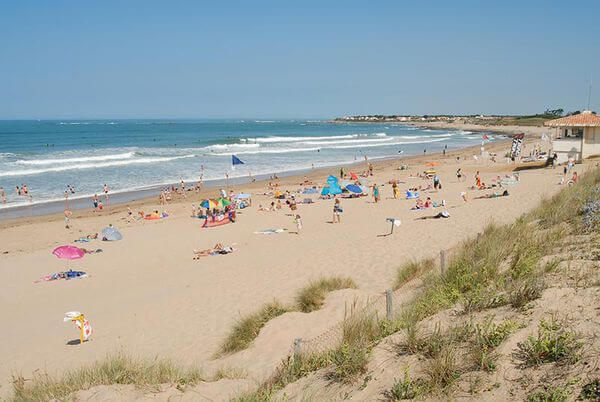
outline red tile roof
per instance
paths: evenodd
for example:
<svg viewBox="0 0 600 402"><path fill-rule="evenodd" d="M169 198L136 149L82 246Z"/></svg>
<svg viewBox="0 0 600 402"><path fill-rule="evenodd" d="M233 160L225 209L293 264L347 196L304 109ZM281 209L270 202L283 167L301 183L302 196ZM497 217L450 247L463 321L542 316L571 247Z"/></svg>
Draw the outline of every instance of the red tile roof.
<svg viewBox="0 0 600 402"><path fill-rule="evenodd" d="M544 123L545 126L556 127L600 127L600 116L590 113L592 112L585 111L580 114L574 115L548 121Z"/></svg>

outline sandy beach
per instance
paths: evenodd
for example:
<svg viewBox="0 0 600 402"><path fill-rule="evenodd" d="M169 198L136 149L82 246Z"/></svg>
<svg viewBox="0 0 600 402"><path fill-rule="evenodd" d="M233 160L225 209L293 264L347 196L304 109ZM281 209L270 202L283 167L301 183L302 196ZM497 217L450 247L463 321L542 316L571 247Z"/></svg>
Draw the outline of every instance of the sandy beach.
<svg viewBox="0 0 600 402"><path fill-rule="evenodd" d="M236 192L252 192L253 206L239 211L237 223L211 228L201 228L203 220L191 218L191 204L218 192L214 188L199 194L192 192L166 206L159 206L155 199L128 204L135 211L166 210L170 217L156 221L125 221L127 205L113 206L100 213L77 211L71 220L72 229L65 229L62 214L0 222L0 264L3 274L0 314L3 320L3 341L0 347L0 395L9 395L11 375L20 372L27 378L35 372L58 373L104 357L107 353L122 351L134 356L171 358L180 363L197 365L209 372L224 366L245 369L251 382L264 379L287 354L295 337L315 337L343 317L345 305L357 298L375 297L390 287L397 267L405 261L434 255L480 232L488 222L510 222L559 190L563 170L537 169L519 171L519 183L508 187L509 196L490 199L476 199L495 190L468 190L478 170L484 182L490 184L500 175L511 174L514 167L501 156L510 148L510 140L485 146L499 155L497 162L471 156L479 153L478 147L449 153L376 162L372 182L380 184L382 202L375 204L370 196L341 201L344 210L341 224L331 224L333 201L314 198L315 204L298 206L304 224L300 235L289 233L296 230L289 207L273 212L258 212L259 204L266 206L272 201L264 181L232 188ZM216 360L212 357L235 321L270 300L292 303L296 291L313 279L336 275L349 276L359 285L357 290L342 290L330 294L323 309L310 313L287 313L268 323L250 349ZM110 223L119 228L125 238L117 242L92 241L82 246L103 251L72 262L70 267L88 272L88 279L34 283L39 277L65 269L65 263L50 254L53 248L90 233L99 232ZM399 179L402 192L409 187L426 186L432 182L415 176L427 169L427 162L435 162L443 190L428 190L420 194L447 206L412 212L415 200L393 199L390 179ZM65 312L72 310L84 311L95 329L91 341L79 346L68 344L78 336L72 324L61 321ZM235 247L235 253L192 260L192 250L212 247L216 242ZM317 185L323 185L328 174L339 174L338 168L313 171L307 176ZM303 177L290 177L280 180L280 190L300 190ZM388 233L390 216L403 222L391 236L379 236ZM449 219L420 220L448 210ZM272 228L286 231L268 236L254 232ZM458 182L455 174L460 166L467 180ZM523 154L529 154L534 141L525 145ZM348 170L364 171L365 163ZM397 170L400 164L408 164L409 170ZM466 190L468 202L460 197Z"/></svg>

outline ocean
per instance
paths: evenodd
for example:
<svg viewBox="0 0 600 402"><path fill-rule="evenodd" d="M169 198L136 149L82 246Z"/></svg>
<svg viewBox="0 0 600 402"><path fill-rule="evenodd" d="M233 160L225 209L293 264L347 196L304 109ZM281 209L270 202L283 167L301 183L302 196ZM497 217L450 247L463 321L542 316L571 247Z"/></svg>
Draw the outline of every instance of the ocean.
<svg viewBox="0 0 600 402"><path fill-rule="evenodd" d="M394 157L437 152L444 148L453 149L481 143L481 134L464 131L430 130L399 124L370 124L334 123L316 120L85 120L0 121L0 187L4 188L7 198L7 204L0 204L0 213L6 208L64 200L64 191L71 185L75 191L69 199L86 198L102 193L103 185L108 185L111 194L141 190L155 189L184 180L192 185L202 176L205 183L223 179L227 173L230 178L267 175L364 161L365 156L371 160ZM15 187L26 184L32 198L16 195ZM231 164L233 154L245 163L232 170Z"/></svg>

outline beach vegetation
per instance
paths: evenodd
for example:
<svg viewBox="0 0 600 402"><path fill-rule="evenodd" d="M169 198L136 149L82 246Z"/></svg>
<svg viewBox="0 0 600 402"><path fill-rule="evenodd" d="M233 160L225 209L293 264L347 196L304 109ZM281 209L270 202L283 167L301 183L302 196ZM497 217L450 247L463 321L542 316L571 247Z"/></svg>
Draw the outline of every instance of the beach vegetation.
<svg viewBox="0 0 600 402"><path fill-rule="evenodd" d="M409 375L407 370L405 370L403 378L396 380L390 389L383 392L383 396L388 400L394 401L405 400L411 400L417 398L424 393L426 385L424 380L420 378L412 379Z"/></svg>
<svg viewBox="0 0 600 402"><path fill-rule="evenodd" d="M566 387L545 386L533 392L527 396L527 402L564 402L568 400L570 394L570 390Z"/></svg>
<svg viewBox="0 0 600 402"><path fill-rule="evenodd" d="M393 287L395 291L413 279L422 275L427 272L432 271L435 265L433 257L428 259L417 261L411 261L404 264L398 268L395 281Z"/></svg>
<svg viewBox="0 0 600 402"><path fill-rule="evenodd" d="M161 384L172 384L181 389L205 380L203 374L200 370L193 368L184 368L166 359L135 359L122 353L116 353L108 356L104 359L63 374L60 378L55 378L45 374L35 374L29 379L19 375L13 377L13 395L10 401L34 401L65 400L73 393L101 385L133 385L151 391L158 391Z"/></svg>
<svg viewBox="0 0 600 402"><path fill-rule="evenodd" d="M336 290L352 288L353 289L357 288L356 283L351 278L345 277L331 277L329 278L322 278L310 283L299 291L296 297L296 303L299 311L307 313L320 309L328 293Z"/></svg>
<svg viewBox="0 0 600 402"><path fill-rule="evenodd" d="M254 340L258 335L261 329L268 321L289 311L290 310L275 300L264 305L256 312L252 313L240 318L235 324L230 332L221 345L219 350L218 355L224 355L234 353L247 348Z"/></svg>
<svg viewBox="0 0 600 402"><path fill-rule="evenodd" d="M521 362L520 367L522 368L536 366L544 363L553 362L560 364L573 364L581 357L579 352L583 345L578 334L568 328L567 321L553 316L547 320L543 319L539 322L538 331L535 336L530 336L523 342L518 343L514 356Z"/></svg>
<svg viewBox="0 0 600 402"><path fill-rule="evenodd" d="M583 400L600 401L600 378L596 378L583 386L578 398L579 400Z"/></svg>

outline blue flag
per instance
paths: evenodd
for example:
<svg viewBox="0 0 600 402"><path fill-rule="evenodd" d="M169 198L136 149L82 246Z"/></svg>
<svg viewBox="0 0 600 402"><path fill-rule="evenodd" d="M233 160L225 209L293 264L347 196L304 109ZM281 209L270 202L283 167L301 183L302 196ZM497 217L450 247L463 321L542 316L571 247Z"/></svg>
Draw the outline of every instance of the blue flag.
<svg viewBox="0 0 600 402"><path fill-rule="evenodd" d="M236 167L234 166L236 165L240 165L245 163L239 159L239 158L234 155L232 155L232 168Z"/></svg>

